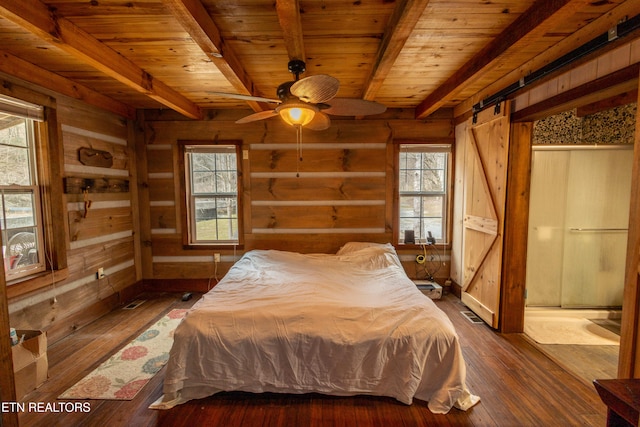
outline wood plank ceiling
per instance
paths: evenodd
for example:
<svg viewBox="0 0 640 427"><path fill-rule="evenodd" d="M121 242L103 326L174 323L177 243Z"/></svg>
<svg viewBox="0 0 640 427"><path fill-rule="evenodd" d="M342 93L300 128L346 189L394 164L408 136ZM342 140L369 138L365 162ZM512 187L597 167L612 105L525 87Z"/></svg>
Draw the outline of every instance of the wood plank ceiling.
<svg viewBox="0 0 640 427"><path fill-rule="evenodd" d="M219 92L275 98L278 84L294 79L287 69L289 59L303 59L308 66L305 75L328 74L340 79L339 97L372 99L391 108L414 110L416 118L423 118L443 107L472 106L478 96L487 96L609 30L614 24L640 14L640 2L633 0L313 0L0 0L0 71L132 118L136 109L170 108L190 118L201 118L203 109L218 108L265 110L267 104L224 97Z"/></svg>

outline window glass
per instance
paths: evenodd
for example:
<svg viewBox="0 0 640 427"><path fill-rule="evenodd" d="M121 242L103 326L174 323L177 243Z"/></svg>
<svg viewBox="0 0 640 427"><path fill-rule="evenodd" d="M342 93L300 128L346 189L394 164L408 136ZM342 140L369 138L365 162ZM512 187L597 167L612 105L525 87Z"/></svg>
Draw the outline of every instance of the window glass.
<svg viewBox="0 0 640 427"><path fill-rule="evenodd" d="M447 209L449 193L449 180L450 146L440 146L417 144L402 144L399 150L399 203L398 210L399 222L399 243L404 243L405 230L413 230L416 243L426 243L430 232L439 244L448 242L447 229Z"/></svg>
<svg viewBox="0 0 640 427"><path fill-rule="evenodd" d="M44 270L44 262L40 222L40 204L35 165L35 154L33 132L33 122L28 119L0 112L0 225L2 236L5 274L9 280Z"/></svg>
<svg viewBox="0 0 640 427"><path fill-rule="evenodd" d="M186 172L188 176L188 208L190 212L189 233L189 244L238 243L239 230L238 219L238 180L236 146L202 146L187 146L185 156Z"/></svg>

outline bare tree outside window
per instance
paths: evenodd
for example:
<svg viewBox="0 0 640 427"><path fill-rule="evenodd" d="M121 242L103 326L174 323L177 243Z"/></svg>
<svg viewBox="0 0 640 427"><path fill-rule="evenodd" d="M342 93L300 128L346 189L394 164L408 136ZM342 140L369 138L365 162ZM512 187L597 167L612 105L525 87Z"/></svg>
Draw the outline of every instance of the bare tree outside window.
<svg viewBox="0 0 640 427"><path fill-rule="evenodd" d="M0 227L2 231L3 252L5 262L4 268L8 278L18 278L45 269L40 227L39 192L36 177L33 126L32 120L0 112Z"/></svg>
<svg viewBox="0 0 640 427"><path fill-rule="evenodd" d="M413 230L415 237L418 241L426 242L429 231L437 241L444 242L446 238L446 221L448 184L449 152L449 147L410 144L400 146L399 163L399 230L399 243L403 243L405 230Z"/></svg>
<svg viewBox="0 0 640 427"><path fill-rule="evenodd" d="M235 151L235 146L193 146L187 148L186 162L190 185L191 231L189 240L191 244L224 243L238 243L238 206L237 157Z"/></svg>

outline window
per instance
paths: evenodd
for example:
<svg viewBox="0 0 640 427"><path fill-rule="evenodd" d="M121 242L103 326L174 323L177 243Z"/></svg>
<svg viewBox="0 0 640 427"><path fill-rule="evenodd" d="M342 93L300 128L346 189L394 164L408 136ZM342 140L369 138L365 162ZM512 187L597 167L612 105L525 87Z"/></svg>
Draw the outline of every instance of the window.
<svg viewBox="0 0 640 427"><path fill-rule="evenodd" d="M415 242L426 243L430 233L437 243L448 243L448 211L449 207L451 150L451 145L400 144L398 156L398 232L397 242L401 244L413 242L405 242L405 230L413 231Z"/></svg>
<svg viewBox="0 0 640 427"><path fill-rule="evenodd" d="M186 204L188 215L188 245L205 245L238 244L240 235L239 207L238 156L238 145L193 145L185 144L184 149Z"/></svg>
<svg viewBox="0 0 640 427"><path fill-rule="evenodd" d="M0 103L0 225L2 236L5 274L8 280L19 278L45 270L40 197L37 175L35 148L34 125L33 120L8 113L3 107L4 98Z"/></svg>

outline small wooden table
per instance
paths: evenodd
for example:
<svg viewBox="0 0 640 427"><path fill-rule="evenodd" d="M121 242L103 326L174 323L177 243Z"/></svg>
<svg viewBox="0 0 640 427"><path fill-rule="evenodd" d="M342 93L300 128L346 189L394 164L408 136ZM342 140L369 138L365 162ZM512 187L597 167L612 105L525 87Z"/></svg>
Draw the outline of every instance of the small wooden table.
<svg viewBox="0 0 640 427"><path fill-rule="evenodd" d="M594 381L594 385L601 399L608 406L607 422L607 426L612 427L638 426L640 418L640 379L600 379Z"/></svg>

